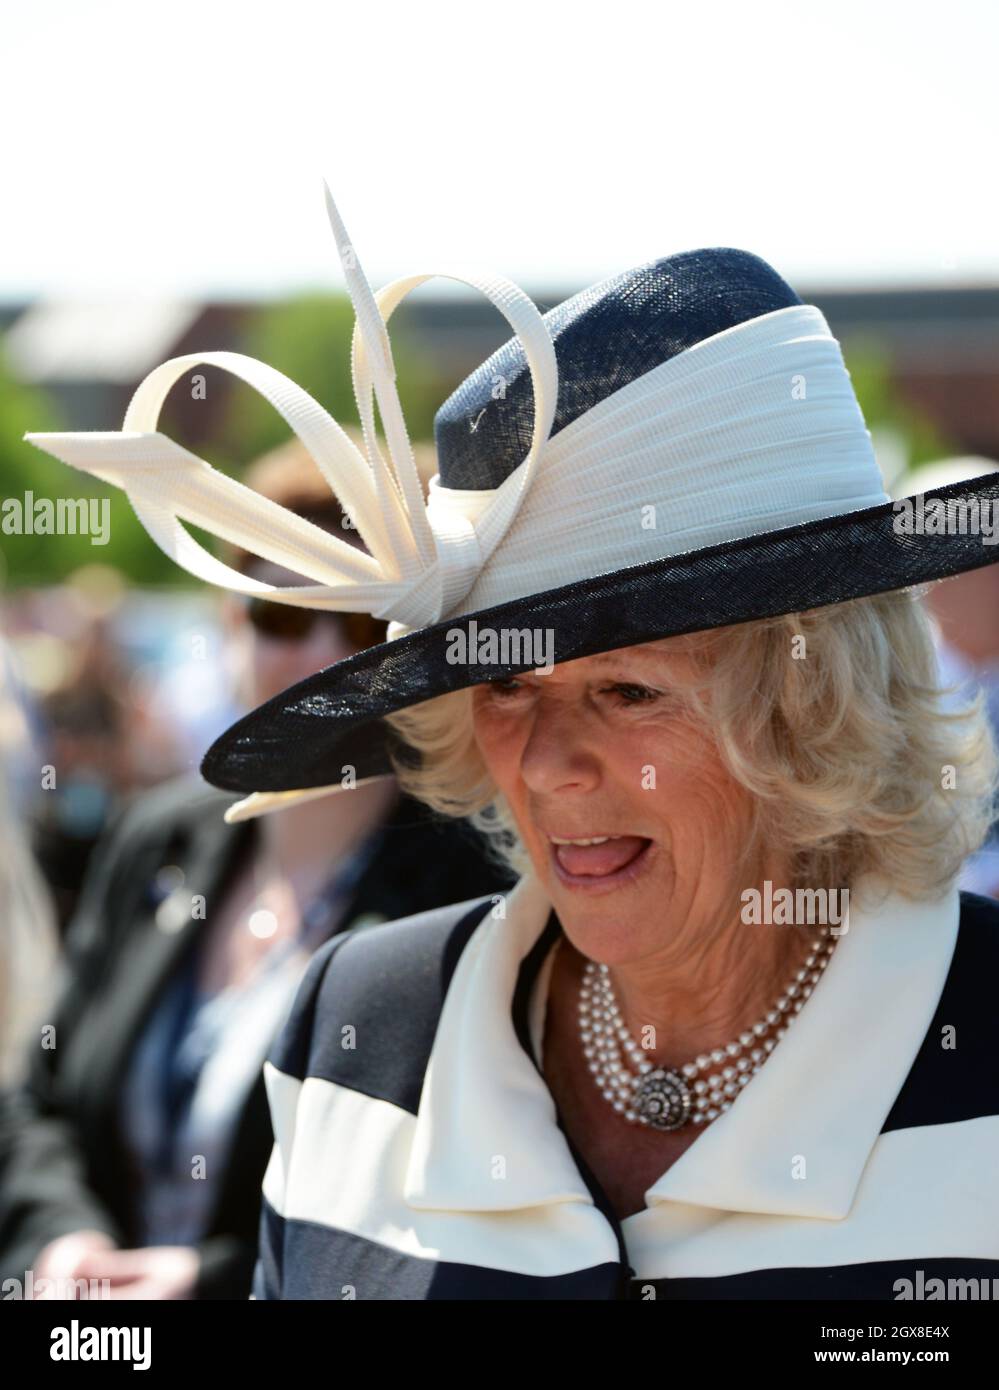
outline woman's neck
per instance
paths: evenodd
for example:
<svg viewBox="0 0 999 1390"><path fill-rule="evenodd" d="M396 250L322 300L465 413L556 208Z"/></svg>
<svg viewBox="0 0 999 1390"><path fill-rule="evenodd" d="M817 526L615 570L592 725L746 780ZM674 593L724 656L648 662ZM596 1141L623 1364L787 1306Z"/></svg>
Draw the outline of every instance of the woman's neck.
<svg viewBox="0 0 999 1390"><path fill-rule="evenodd" d="M650 1060L676 1068L734 1040L767 1015L802 967L820 928L806 925L747 924L741 915L741 891L736 900L707 915L694 907L680 920L664 922L663 946L650 958L611 967L614 993L625 1024L640 1046L648 1046ZM774 887L790 885L778 878L769 880Z"/></svg>

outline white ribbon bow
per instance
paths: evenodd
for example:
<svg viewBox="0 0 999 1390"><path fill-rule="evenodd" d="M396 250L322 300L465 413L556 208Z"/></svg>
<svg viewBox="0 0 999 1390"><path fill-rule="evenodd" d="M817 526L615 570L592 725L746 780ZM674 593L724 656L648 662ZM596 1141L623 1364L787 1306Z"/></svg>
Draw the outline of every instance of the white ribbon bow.
<svg viewBox="0 0 999 1390"><path fill-rule="evenodd" d="M483 493L449 492L435 475L425 500L396 388L396 374L386 324L403 297L434 274L403 277L373 295L325 181L326 204L356 317L351 350L352 379L365 441L366 458L330 414L290 379L260 361L236 352L204 352L173 358L148 373L131 398L121 432L27 433L24 438L66 463L122 488L153 540L187 572L215 585L296 606L368 613L391 621L390 637L443 620L467 594L523 504L551 429L559 390L555 350L539 310L524 292L503 277L471 275L445 275L484 293L505 316L524 347L534 387L535 421L529 453L482 507ZM169 389L191 369L203 363L222 367L253 387L278 410L318 466L366 544L369 555L225 475L157 430L159 414ZM299 586L277 586L247 577L213 557L184 529L182 519L316 582ZM388 454L386 463L375 434L373 396L377 398Z"/></svg>

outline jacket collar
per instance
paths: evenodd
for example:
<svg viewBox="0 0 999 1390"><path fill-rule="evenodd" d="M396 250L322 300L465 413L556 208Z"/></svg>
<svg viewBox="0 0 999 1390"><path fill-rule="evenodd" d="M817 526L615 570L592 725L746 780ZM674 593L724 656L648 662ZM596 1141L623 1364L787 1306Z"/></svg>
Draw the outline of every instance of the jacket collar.
<svg viewBox="0 0 999 1390"><path fill-rule="evenodd" d="M869 900L858 885L852 892L847 927L817 987L789 1033L730 1110L713 1122L646 1193L647 1206L678 1203L723 1210L839 1220L848 1213L868 1157L925 1036L945 982L957 937L960 903L956 882L936 902L910 901L868 882ZM554 1203L593 1200L559 1127L553 1098L516 1034L512 1005L526 960L548 922L551 905L534 876L528 874L508 896L505 921L487 913L463 951L448 990L424 1081L405 1181L405 1199L414 1209L505 1211ZM803 1158L808 1179L795 1176L793 1166Z"/></svg>

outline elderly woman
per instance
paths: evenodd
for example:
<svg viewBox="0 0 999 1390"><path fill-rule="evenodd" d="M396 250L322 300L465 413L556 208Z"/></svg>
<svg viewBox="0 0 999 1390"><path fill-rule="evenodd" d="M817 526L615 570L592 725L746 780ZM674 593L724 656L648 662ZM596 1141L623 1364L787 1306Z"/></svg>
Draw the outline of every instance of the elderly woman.
<svg viewBox="0 0 999 1390"><path fill-rule="evenodd" d="M422 276L395 282L373 299L332 201L329 209L359 320L353 361L367 457L349 459L335 424L262 365L226 362L275 401L355 508L375 563L363 570L275 515L265 540L257 505L209 470L165 490L173 513L217 530L253 532L258 549L314 582L269 595L280 602L360 608L394 619L388 643L316 673L240 721L210 749L201 769L211 782L248 793L246 813L333 793L395 768L407 789L439 812L472 819L522 875L514 890L336 938L313 957L282 1035L264 1066L276 1142L265 1180L256 1298L907 1298L952 1279L999 1275L995 1185L999 1107L989 1067L999 1034L990 995L999 961L999 906L956 889L955 874L988 830L997 764L981 708L945 712L937 687L930 629L915 586L997 558L968 527L916 532L888 499L838 346L822 316L755 255L723 248L670 256L593 287L542 317L507 281L472 281L502 309L517 334L463 383L436 418L439 470L424 510L394 389L384 319ZM180 460L154 426L161 397L148 380L134 400L116 469L105 435L99 467L148 511L141 468ZM951 514L998 497L994 478L943 490ZM188 568L230 584L171 536L161 519L155 533ZM90 468L80 436L34 437L70 462ZM377 392L390 460L374 438L371 388ZM168 363L160 389L187 368Z"/></svg>

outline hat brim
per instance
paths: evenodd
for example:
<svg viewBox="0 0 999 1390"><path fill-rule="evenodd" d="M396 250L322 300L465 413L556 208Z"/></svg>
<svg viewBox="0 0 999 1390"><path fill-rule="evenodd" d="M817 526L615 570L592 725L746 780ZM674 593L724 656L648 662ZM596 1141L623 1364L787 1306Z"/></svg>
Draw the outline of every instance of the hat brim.
<svg viewBox="0 0 999 1390"><path fill-rule="evenodd" d="M683 634L813 609L945 578L999 561L999 544L988 544L982 534L903 534L897 529L895 504L889 503L718 544L622 569L446 620L338 662L293 685L237 721L212 744L200 765L203 777L217 787L244 793L288 791L339 784L348 768L357 781L392 773L391 753L403 751L384 716L498 677L533 669L538 663L449 663L447 634L476 624L478 630L541 629L552 632L552 659L557 663ZM930 500L999 502L999 474L990 474L905 500L916 508Z"/></svg>

